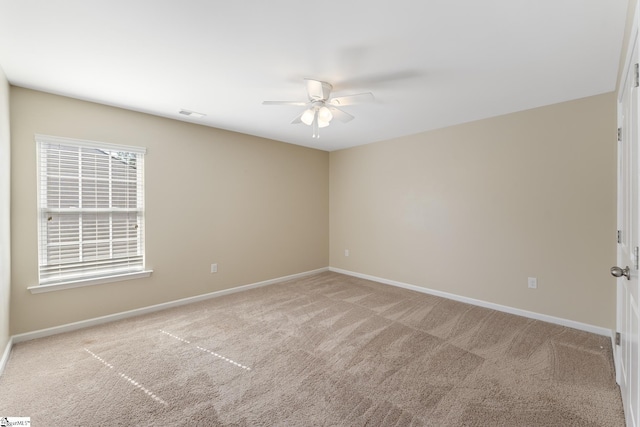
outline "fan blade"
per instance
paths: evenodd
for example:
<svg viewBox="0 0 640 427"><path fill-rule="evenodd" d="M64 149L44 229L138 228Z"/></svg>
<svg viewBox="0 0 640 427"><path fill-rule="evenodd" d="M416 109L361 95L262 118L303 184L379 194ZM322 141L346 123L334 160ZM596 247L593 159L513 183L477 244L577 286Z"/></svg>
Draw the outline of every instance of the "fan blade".
<svg viewBox="0 0 640 427"><path fill-rule="evenodd" d="M336 106L344 106L356 104L361 103L369 103L374 101L375 99L372 93L363 93L351 95L334 98L329 101L329 104Z"/></svg>
<svg viewBox="0 0 640 427"><path fill-rule="evenodd" d="M298 124L302 123L301 118L304 113L304 110L303 113L299 114L291 123L292 124Z"/></svg>
<svg viewBox="0 0 640 427"><path fill-rule="evenodd" d="M328 83L312 79L305 78L306 87L309 98L312 101L326 100L329 98L332 88L332 86Z"/></svg>
<svg viewBox="0 0 640 427"><path fill-rule="evenodd" d="M300 106L304 106L308 104L306 102L290 101L263 101L262 104L265 105L281 105Z"/></svg>
<svg viewBox="0 0 640 427"><path fill-rule="evenodd" d="M354 119L354 116L346 112L335 106L331 105L328 106L328 107L332 113L334 118L344 123L346 123Z"/></svg>

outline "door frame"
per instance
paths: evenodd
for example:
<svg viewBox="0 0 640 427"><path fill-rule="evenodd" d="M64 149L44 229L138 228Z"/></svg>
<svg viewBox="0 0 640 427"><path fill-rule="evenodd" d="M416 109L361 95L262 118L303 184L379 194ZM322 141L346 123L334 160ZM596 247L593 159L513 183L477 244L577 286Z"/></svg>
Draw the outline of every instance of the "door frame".
<svg viewBox="0 0 640 427"><path fill-rule="evenodd" d="M618 128L622 127L622 123L623 113L621 108L624 94L627 86L626 79L628 75L629 67L633 67L634 54L634 50L640 48L636 45L640 43L638 39L639 32L640 12L640 0L635 0L635 9L623 67L620 76L620 84L616 96L616 104L617 124ZM628 311L622 307L627 302L621 285L619 279L616 283L616 331L626 331L626 320L624 317ZM616 334L612 334L612 342L617 383L621 385L623 381L622 374L622 347L616 344ZM621 231L622 216L620 199L621 177L620 171L621 153L617 154L617 194L616 198L617 202L617 228ZM640 118L634 117L635 122L630 125L635 127L636 136L635 141L630 141L631 144L640 144L637 136L640 129L638 122ZM628 408L625 394L628 390L621 390L622 396L624 404L625 418L629 420ZM616 255L616 260L618 265L621 263L625 264L628 260L621 260L621 247L617 244ZM636 396L640 395L640 390L636 390L632 395ZM638 146L634 149L630 150L638 155ZM637 230L640 224L636 224L631 228ZM630 179L640 180L640 176L635 176ZM633 340L637 343L640 337L636 336ZM621 145L618 141L618 151ZM639 415L636 413L634 419ZM634 207L638 210L638 205Z"/></svg>

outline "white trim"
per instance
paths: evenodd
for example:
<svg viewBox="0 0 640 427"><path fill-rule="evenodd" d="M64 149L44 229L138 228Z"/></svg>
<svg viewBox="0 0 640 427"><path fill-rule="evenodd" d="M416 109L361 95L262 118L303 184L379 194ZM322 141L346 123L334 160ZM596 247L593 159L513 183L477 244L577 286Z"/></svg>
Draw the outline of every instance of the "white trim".
<svg viewBox="0 0 640 427"><path fill-rule="evenodd" d="M633 52L640 28L639 18L640 20L640 11L637 9L640 8L640 1L636 1L636 10L634 16L626 53L625 54L625 61L622 69L622 73L620 77L620 84L618 88L617 99L618 103L621 103L624 92L624 88L626 83L625 79L627 74L626 71L632 64L631 63L633 56Z"/></svg>
<svg viewBox="0 0 640 427"><path fill-rule="evenodd" d="M55 144L70 145L76 147L86 147L107 150L107 149L115 151L126 151L141 154L146 154L146 148L144 147L132 146L108 143L96 141L70 138L38 134L34 134L34 138L36 142L54 143Z"/></svg>
<svg viewBox="0 0 640 427"><path fill-rule="evenodd" d="M363 274L332 267L328 267L330 271L394 286L449 299L512 314L560 325L608 337L612 337L612 330L596 326L570 320L528 311L498 304L475 299L462 296L396 281Z"/></svg>
<svg viewBox="0 0 640 427"><path fill-rule="evenodd" d="M631 27L625 59L620 76L619 86L618 84L616 111L617 109L617 126L621 128L622 122L622 111L621 106L624 94L628 67L632 66L631 62L633 58L633 52L638 42L638 34L640 30L640 1L635 0L635 10ZM616 294L616 331L612 331L613 352L614 358L614 364L616 375L616 382L620 385L622 372L622 347L615 345L615 333L620 330L624 319L622 318L623 314L619 309L622 303L620 298L622 298L618 283ZM619 228L621 223L621 213L618 205L617 207L617 228ZM621 259L620 252L620 245L617 245L617 259ZM620 177L618 172L617 181L617 188L620 188Z"/></svg>
<svg viewBox="0 0 640 427"><path fill-rule="evenodd" d="M75 280L52 284L37 285L26 288L33 294L55 291L95 285L142 278L150 276L153 270L145 270L140 272L127 273L102 277L98 278Z"/></svg>
<svg viewBox="0 0 640 427"><path fill-rule="evenodd" d="M0 374L13 344L98 325L150 313L235 293L299 278L323 272L330 271L377 282L466 303L499 311L569 327L604 336L612 337L613 331L609 329L574 321L515 308L466 297L387 279L332 267L326 267L318 269L222 290L141 308L63 325L15 335L11 338L4 355L0 362Z"/></svg>
<svg viewBox="0 0 640 427"><path fill-rule="evenodd" d="M9 337L9 339L6 346L1 359L0 360L0 376L1 376L8 361L12 350L13 344L13 337Z"/></svg>
<svg viewBox="0 0 640 427"><path fill-rule="evenodd" d="M285 281L299 278L323 272L328 271L328 267L318 269L309 271L249 284L196 296L168 302L146 307L99 317L54 327L16 335L13 336L13 343L18 343L30 340L85 328L111 322L167 309L239 292L255 288L266 286Z"/></svg>

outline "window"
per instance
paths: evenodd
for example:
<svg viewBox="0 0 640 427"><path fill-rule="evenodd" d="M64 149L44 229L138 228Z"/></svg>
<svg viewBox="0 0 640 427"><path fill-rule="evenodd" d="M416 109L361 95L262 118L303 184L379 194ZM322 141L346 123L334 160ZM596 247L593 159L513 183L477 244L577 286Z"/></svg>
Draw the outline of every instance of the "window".
<svg viewBox="0 0 640 427"><path fill-rule="evenodd" d="M40 135L36 135L38 150L39 195L38 201L39 215L39 285L79 283L86 284L129 278L145 271L144 250L144 148L116 145Z"/></svg>

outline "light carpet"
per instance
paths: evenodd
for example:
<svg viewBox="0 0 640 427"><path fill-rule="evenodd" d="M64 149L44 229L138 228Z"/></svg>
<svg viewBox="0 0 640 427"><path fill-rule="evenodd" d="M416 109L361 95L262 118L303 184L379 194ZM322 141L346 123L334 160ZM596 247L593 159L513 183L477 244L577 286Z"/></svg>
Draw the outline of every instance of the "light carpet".
<svg viewBox="0 0 640 427"><path fill-rule="evenodd" d="M330 272L319 274L116 322L15 345L0 383L0 416L29 416L33 426L100 426L446 426L624 426L620 392L615 380L610 339L594 334Z"/></svg>

